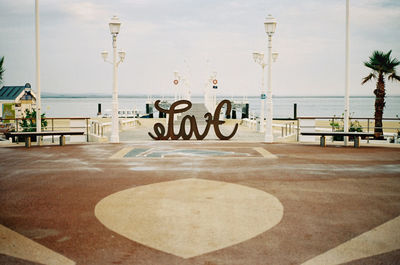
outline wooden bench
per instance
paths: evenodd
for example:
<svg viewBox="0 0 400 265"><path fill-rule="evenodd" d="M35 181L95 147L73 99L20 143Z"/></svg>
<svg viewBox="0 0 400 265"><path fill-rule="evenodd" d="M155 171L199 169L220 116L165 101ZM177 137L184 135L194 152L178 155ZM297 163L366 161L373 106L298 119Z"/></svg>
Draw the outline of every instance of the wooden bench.
<svg viewBox="0 0 400 265"><path fill-rule="evenodd" d="M60 136L60 144L61 146L65 145L65 135L84 135L84 132L76 131L44 131L42 132L6 132L5 134L6 138L12 137L14 140L14 137L18 137L19 136L24 137L25 141L25 147L31 147L31 137L36 136Z"/></svg>
<svg viewBox="0 0 400 265"><path fill-rule="evenodd" d="M302 132L301 135L308 136L320 136L320 145L321 147L325 147L326 145L326 136L353 136L354 138L354 147L356 147L356 148L360 146L360 137L373 137L374 135L373 133L353 132Z"/></svg>

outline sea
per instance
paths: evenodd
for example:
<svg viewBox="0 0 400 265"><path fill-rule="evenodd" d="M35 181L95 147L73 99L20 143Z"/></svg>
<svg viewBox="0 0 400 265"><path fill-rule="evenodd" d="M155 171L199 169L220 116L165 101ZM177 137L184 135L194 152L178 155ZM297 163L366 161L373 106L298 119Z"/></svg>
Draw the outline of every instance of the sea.
<svg viewBox="0 0 400 265"><path fill-rule="evenodd" d="M331 117L335 116L342 117L344 110L344 97L273 97L273 118L293 118L294 114L294 104L297 104L297 117ZM69 97L42 97L42 111L48 118L85 117L97 117L98 104L101 104L102 113L111 113L112 97ZM352 96L350 99L350 116L354 118L370 118L374 117L374 106L375 98L366 96ZM146 102L153 101L157 99L173 102L175 98L164 96L154 96L150 98L146 96L119 97L119 109L134 110L138 110L140 114L145 114L146 106ZM384 110L384 118L391 118L396 119L400 114L400 96L388 96L386 99L386 106ZM247 101L249 104L250 113L254 113L257 117L260 113L260 107L261 101L259 97L217 97L217 101L228 99L237 102ZM194 96L190 101L199 103L205 101L202 96Z"/></svg>

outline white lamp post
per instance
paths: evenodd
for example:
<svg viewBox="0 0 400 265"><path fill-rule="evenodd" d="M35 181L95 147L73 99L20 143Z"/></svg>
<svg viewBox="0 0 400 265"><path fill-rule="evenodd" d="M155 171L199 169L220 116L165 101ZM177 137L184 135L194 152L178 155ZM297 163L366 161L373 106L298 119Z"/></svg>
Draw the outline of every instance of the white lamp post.
<svg viewBox="0 0 400 265"><path fill-rule="evenodd" d="M119 58L120 59L117 63L117 43L116 45L117 35L119 34L121 23L118 17L113 16L109 24L110 32L112 36L113 56L113 62L107 61L108 53L107 51L100 52L105 62L113 63L113 82L112 105L112 130L111 135L110 142L115 143L119 143L119 132L118 109L118 90L117 67L125 58L126 53L123 51L118 52Z"/></svg>
<svg viewBox="0 0 400 265"><path fill-rule="evenodd" d="M272 63L272 36L275 32L277 21L270 15L269 14L264 23L266 34L267 32L268 38L268 78L267 99L267 103L266 101L267 109L266 129L265 136L265 142L270 143L274 142L273 141L273 130L272 126L273 114L272 91L271 67Z"/></svg>
<svg viewBox="0 0 400 265"><path fill-rule="evenodd" d="M261 88L260 95L261 93L260 116L260 126L259 130L260 132L264 132L265 131L264 122L264 117L265 117L264 113L266 94L264 84L264 70L266 65L267 65L264 61L264 55L263 53L253 52L253 57L254 61L260 65L261 65L262 69L262 75Z"/></svg>
<svg viewBox="0 0 400 265"><path fill-rule="evenodd" d="M215 70L210 77L211 89L211 104L212 110L214 113L217 103L217 87L218 89L217 73Z"/></svg>
<svg viewBox="0 0 400 265"><path fill-rule="evenodd" d="M204 101L206 107L209 112L214 112L216 105L216 91L218 87L217 74L217 72L215 71L211 73L206 83L205 82L204 99L205 103Z"/></svg>
<svg viewBox="0 0 400 265"><path fill-rule="evenodd" d="M183 98L190 101L191 96L190 87L190 83L188 79L187 80L186 76L183 76L182 79L182 98Z"/></svg>
<svg viewBox="0 0 400 265"><path fill-rule="evenodd" d="M345 100L344 119L344 132L348 132L349 130L349 0L346 0L346 28L345 49ZM348 138L346 135L344 138L344 143L346 146L348 142Z"/></svg>
<svg viewBox="0 0 400 265"><path fill-rule="evenodd" d="M35 29L36 57L36 83L37 89L36 110L36 130L37 132L41 132L41 95L40 74L40 34L39 13L39 1L35 0ZM37 137L37 144L41 146L41 137Z"/></svg>
<svg viewBox="0 0 400 265"><path fill-rule="evenodd" d="M190 83L189 82L185 74L181 74L180 72L176 71L174 71L174 75L175 95L175 100L178 100L185 99L190 101L191 99Z"/></svg>
<svg viewBox="0 0 400 265"><path fill-rule="evenodd" d="M259 64L262 68L262 72L261 93L260 116L260 126L259 131L264 133L265 129L264 124L265 113L264 108L265 110L265 105L266 93L264 83L264 70L266 65L267 65L264 60L264 55L263 53L253 52L253 58L255 62ZM273 52L272 55L273 62L275 62L278 56L278 52Z"/></svg>
<svg viewBox="0 0 400 265"><path fill-rule="evenodd" d="M175 101L180 100L179 91L179 87L178 87L180 79L181 79L178 71L174 71L174 84L175 90L174 97Z"/></svg>

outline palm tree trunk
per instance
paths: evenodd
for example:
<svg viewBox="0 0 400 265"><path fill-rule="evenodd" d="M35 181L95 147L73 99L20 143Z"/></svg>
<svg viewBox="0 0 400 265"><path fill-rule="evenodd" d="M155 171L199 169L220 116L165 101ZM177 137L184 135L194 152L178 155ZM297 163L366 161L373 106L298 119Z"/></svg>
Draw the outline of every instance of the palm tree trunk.
<svg viewBox="0 0 400 265"><path fill-rule="evenodd" d="M374 91L375 97L376 95L375 102L375 122L374 135L374 139L380 140L384 139L383 135L382 122L383 112L385 105L385 85L383 73L379 73L379 75L377 85L375 90Z"/></svg>

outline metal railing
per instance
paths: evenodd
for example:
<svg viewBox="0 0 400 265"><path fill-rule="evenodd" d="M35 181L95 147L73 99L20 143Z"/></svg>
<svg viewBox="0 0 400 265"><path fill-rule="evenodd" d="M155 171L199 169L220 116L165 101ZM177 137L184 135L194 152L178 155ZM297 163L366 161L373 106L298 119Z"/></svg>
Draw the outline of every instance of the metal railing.
<svg viewBox="0 0 400 265"><path fill-rule="evenodd" d="M84 135L87 142L92 141L96 141L100 138L105 137L106 133L111 130L111 122L99 120L95 118L77 118L73 117L59 118L47 118L41 119L47 121L47 127L42 127L42 131L84 131ZM30 119L20 118L8 119L4 119L0 118L0 128L3 128L3 131L7 130L12 131L22 131L32 128L30 127L23 127L21 123L25 120L32 120ZM137 118L119 118L120 129L123 130L137 126L139 122ZM54 136L51 136L52 143L54 143ZM70 136L76 138L82 136Z"/></svg>
<svg viewBox="0 0 400 265"><path fill-rule="evenodd" d="M379 128L382 129L384 136L396 138L400 129L400 118L382 118L382 122L383 126L381 127L375 127L375 118L365 117L351 117L349 121L358 121L360 126L356 128L361 128L363 132L373 133L375 128ZM299 141L301 129L313 129L317 131L334 131L338 128L333 124L338 121L341 122L344 118L342 117L335 116L331 117L297 117L297 141ZM313 125L301 125L301 120L327 121L327 125L321 124L317 125L316 123ZM388 124L385 126L384 122L393 122L392 124ZM366 140L369 142L369 139Z"/></svg>
<svg viewBox="0 0 400 265"><path fill-rule="evenodd" d="M85 131L86 141L89 142L89 135L90 127L89 122L90 118L77 118L73 117L61 118L47 118L41 119L47 121L47 127L42 127L42 131ZM1 127L6 128L11 131L23 131L32 127L22 127L22 121L26 120L30 120L32 119L18 118L10 119L6 119L0 118L0 123ZM52 136L52 143L54 143L54 136ZM75 137L74 135L70 137Z"/></svg>
<svg viewBox="0 0 400 265"><path fill-rule="evenodd" d="M275 133L279 127L281 138L296 135L296 141L300 141L300 134L302 130L325 131L333 131L337 128L331 124L343 120L343 117L335 116L331 117L297 117L297 119L282 119L274 118L274 123L273 125ZM44 118L47 122L46 128L42 128L42 131L58 131L62 130L71 131L84 131L88 143L90 140L89 136L100 137L105 137L106 133L111 130L111 122L103 122L95 119L87 118L80 118L69 117L65 118ZM392 138L394 142L399 138L400 124L400 118L382 118L383 124L382 129L386 138ZM24 129L21 124L24 118L8 119L4 119L0 118L0 128L18 131L23 131ZM352 117L349 121L359 121L363 132L373 132L375 127L374 118L366 117ZM139 122L135 117L131 119L119 119L120 127L123 131L125 128L138 126ZM251 114L249 119L242 119L242 125L246 126L253 130L257 130L257 118ZM304 125L302 121L309 121L309 125ZM52 142L54 142L54 136L52 136Z"/></svg>

